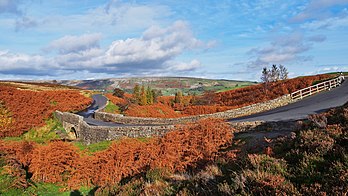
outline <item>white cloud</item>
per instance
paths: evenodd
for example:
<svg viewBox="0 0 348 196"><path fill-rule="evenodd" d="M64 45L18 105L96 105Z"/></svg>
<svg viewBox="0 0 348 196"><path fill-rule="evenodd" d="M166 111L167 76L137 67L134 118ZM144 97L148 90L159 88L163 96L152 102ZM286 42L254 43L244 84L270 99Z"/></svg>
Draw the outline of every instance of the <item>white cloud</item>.
<svg viewBox="0 0 348 196"><path fill-rule="evenodd" d="M49 45L45 50L56 50L61 54L73 53L81 51L88 50L92 48L99 48L99 42L102 38L101 34L97 33L93 34L86 34L79 36L70 36L72 35L65 36L59 39L52 41Z"/></svg>
<svg viewBox="0 0 348 196"><path fill-rule="evenodd" d="M348 71L348 67L346 66L341 65L335 66L330 66L328 65L311 72L307 72L306 75L311 75L327 73L334 72L344 72Z"/></svg>
<svg viewBox="0 0 348 196"><path fill-rule="evenodd" d="M188 63L182 62L170 62L170 61L166 63L168 65L169 69L170 70L174 71L183 72L192 71L197 69L201 67L201 62L196 59L195 59Z"/></svg>
<svg viewBox="0 0 348 196"><path fill-rule="evenodd" d="M324 20L318 20L304 23L304 24L300 26L305 29L311 30L324 29L334 29L342 27L347 27L348 25L348 16L343 16L345 17L334 17L328 18Z"/></svg>
<svg viewBox="0 0 348 196"><path fill-rule="evenodd" d="M0 68L0 73L16 73L20 74L24 71L31 75L55 75L60 73L84 71L90 73L125 74L130 73L133 75L157 73L157 74L176 71L187 72L194 70L200 67L201 63L195 59L187 63L183 62L178 62L174 59L188 50L211 48L211 42L205 43L194 37L188 24L182 21L177 21L166 28L162 28L157 26L153 26L144 32L140 38L131 38L123 40L116 40L110 44L110 46L105 49L100 48L99 44L102 34L86 34L79 36L65 36L59 39L52 41L44 50L59 51L55 56L50 57L39 55L15 54L7 52L0 53L0 62L2 65Z"/></svg>
<svg viewBox="0 0 348 196"><path fill-rule="evenodd" d="M56 69L60 67L54 62L49 59L39 55L32 55L17 53L12 53L8 51L0 51L0 62L1 66L0 69L0 73L7 73L24 74L24 73L28 75L51 75L52 71L49 69Z"/></svg>
<svg viewBox="0 0 348 196"><path fill-rule="evenodd" d="M154 67L159 67L163 66L163 62L171 59L180 54L187 49L191 49L203 47L206 45L194 37L189 27L185 22L181 21L177 21L172 25L167 28L161 28L157 26L150 27L149 29L144 32L142 38L136 38L124 40L120 40L114 41L106 52L106 64L138 63L141 62L152 62Z"/></svg>
<svg viewBox="0 0 348 196"><path fill-rule="evenodd" d="M292 18L292 21L297 22L302 22L309 19L320 19L322 20L330 17L331 13L328 9L337 6L346 5L348 4L348 0L311 0L304 8L303 10Z"/></svg>
<svg viewBox="0 0 348 196"><path fill-rule="evenodd" d="M278 37L273 40L270 45L264 47L254 48L249 51L249 53L253 59L248 63L248 67L254 69L254 68L259 69L262 67L267 66L271 64L275 64L292 62L301 61L307 61L312 58L309 56L302 56L301 54L309 50L315 42L320 42L325 41L326 37L321 35L309 37L310 38L306 38L300 33L291 33L293 34Z"/></svg>
<svg viewBox="0 0 348 196"><path fill-rule="evenodd" d="M34 19L39 26L40 30L51 33L55 33L59 32L63 33L67 32L71 32L75 33L84 30L85 32L99 30L97 31L107 33L111 36L118 34L133 32L140 32L152 25L161 25L166 24L166 17L172 14L169 7L155 4L147 5L134 2L133 3L112 1L107 5L103 4L79 13L69 14L68 15L57 12L53 9L53 12L47 15L36 14Z"/></svg>

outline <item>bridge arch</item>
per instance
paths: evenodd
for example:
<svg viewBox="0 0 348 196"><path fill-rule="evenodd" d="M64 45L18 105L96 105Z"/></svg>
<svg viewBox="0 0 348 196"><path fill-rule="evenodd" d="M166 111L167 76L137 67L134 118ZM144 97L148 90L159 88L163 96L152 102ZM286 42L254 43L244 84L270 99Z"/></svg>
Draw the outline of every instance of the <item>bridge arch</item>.
<svg viewBox="0 0 348 196"><path fill-rule="evenodd" d="M68 133L69 138L73 140L76 140L78 137L77 132L75 128L76 127L71 127L71 128Z"/></svg>

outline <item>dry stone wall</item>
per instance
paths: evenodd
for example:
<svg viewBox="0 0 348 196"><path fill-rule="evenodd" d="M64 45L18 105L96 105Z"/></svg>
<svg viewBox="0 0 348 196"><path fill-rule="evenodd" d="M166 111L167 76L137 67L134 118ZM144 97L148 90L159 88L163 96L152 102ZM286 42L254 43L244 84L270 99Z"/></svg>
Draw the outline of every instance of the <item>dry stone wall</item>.
<svg viewBox="0 0 348 196"><path fill-rule="evenodd" d="M116 127L100 126L93 126L86 123L81 116L72 113L62 112L56 111L55 117L62 122L64 128L67 132L76 131L77 139L85 143L86 144L90 144L102 141L119 139L123 137L137 138L142 137L162 136L168 132L173 130L176 127L173 125L151 125L147 126L125 125L121 125ZM256 121L252 122L239 122L229 123L231 127L235 128L235 132L258 131L270 131L274 130L281 131L288 131L294 130L297 126L295 121L283 122L271 122Z"/></svg>
<svg viewBox="0 0 348 196"><path fill-rule="evenodd" d="M136 117L124 116L120 114L114 114L102 112L95 112L95 119L101 120L103 121L114 122L122 124L126 124L149 125L156 125L181 124L191 122L195 122L201 119L208 118L213 118L230 119L253 114L269 110L286 105L293 102L290 95L285 95L276 99L261 103L255 104L248 106L236 109L210 114L191 116L187 117L175 118L170 118L166 119L162 118L148 118Z"/></svg>
<svg viewBox="0 0 348 196"><path fill-rule="evenodd" d="M174 125L145 126L127 125L121 125L116 127L100 126L95 126L89 125L85 122L81 116L72 113L56 111L55 116L62 124L64 128L67 132L71 132L72 130L76 131L77 138L84 143L89 144L107 140L113 140L118 139L124 137L128 137L135 138L144 137L161 136L170 131L174 128Z"/></svg>
<svg viewBox="0 0 348 196"><path fill-rule="evenodd" d="M170 131L175 127L173 125L163 126L121 126L117 127L97 126L91 126L87 124L84 120L81 124L80 135L79 139L87 144L89 144L107 140L112 140L119 139L123 137L138 138L157 136L161 136Z"/></svg>

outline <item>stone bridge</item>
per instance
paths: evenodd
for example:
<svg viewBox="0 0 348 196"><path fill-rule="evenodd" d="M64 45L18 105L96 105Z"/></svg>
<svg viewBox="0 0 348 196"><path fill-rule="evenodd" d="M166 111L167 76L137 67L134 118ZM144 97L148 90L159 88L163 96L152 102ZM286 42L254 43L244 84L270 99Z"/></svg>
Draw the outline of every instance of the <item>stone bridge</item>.
<svg viewBox="0 0 348 196"><path fill-rule="evenodd" d="M65 129L69 136L69 138L74 139L80 138L81 129L81 125L83 121L83 117L72 113L56 111L54 115L62 124L63 128Z"/></svg>
<svg viewBox="0 0 348 196"><path fill-rule="evenodd" d="M71 139L76 139L88 144L94 143L107 140L113 140L118 139L123 137L140 138L155 136L161 136L174 129L176 127L173 125L145 125L137 126L133 125L124 126L126 125L114 126L96 126L88 125L83 119L83 117L72 113L56 111L55 116L62 124ZM297 125L296 121L280 122L272 122L255 121L251 122L244 122L228 123L238 132L244 132L254 130L258 131L267 130L290 131L295 129Z"/></svg>
<svg viewBox="0 0 348 196"><path fill-rule="evenodd" d="M84 120L83 117L76 114L65 112L56 111L55 116L62 124L64 129L66 130L68 134L71 139L77 139L87 144L89 144L107 140L111 140L118 139L124 137L138 138L142 138L154 136L159 136L163 135L174 128L174 125L161 125L153 126L155 125L141 126L133 125L107 126L95 126L87 124Z"/></svg>

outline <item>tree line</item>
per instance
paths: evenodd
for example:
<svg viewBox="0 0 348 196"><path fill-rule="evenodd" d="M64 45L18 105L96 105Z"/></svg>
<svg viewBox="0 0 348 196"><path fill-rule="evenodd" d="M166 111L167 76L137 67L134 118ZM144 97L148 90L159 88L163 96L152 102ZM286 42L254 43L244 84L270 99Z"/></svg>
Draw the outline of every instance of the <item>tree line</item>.
<svg viewBox="0 0 348 196"><path fill-rule="evenodd" d="M288 71L286 67L282 65L279 65L279 68L277 65L273 64L271 69L269 69L266 67L264 67L262 71L261 80L263 83L276 82L276 81L288 79Z"/></svg>
<svg viewBox="0 0 348 196"><path fill-rule="evenodd" d="M139 84L136 84L133 89L133 98L131 101L136 104L143 105L151 105L157 102L157 98L162 95L162 92L159 90L152 89L148 86L146 89L144 85L140 86ZM121 98L125 98L124 94L126 93L121 89L119 88L115 88L113 94L115 96Z"/></svg>

